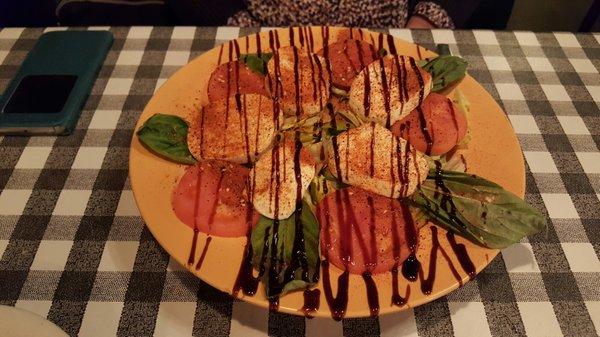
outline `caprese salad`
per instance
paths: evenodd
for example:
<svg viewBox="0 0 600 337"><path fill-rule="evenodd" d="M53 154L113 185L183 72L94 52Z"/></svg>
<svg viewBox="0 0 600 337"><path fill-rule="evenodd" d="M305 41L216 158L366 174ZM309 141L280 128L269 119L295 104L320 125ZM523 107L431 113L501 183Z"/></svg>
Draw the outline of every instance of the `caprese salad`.
<svg viewBox="0 0 600 337"><path fill-rule="evenodd" d="M415 252L419 243L419 229L429 221L449 230L448 237L463 269L471 275L475 272L464 246L456 243L454 233L489 248L503 248L545 227L545 219L538 211L497 184L468 173L464 159L454 154L457 148L469 146L469 104L457 89L454 101L441 93L465 77L466 61L448 54L423 60L398 54L392 37L384 34L364 36L362 30L351 30L348 37L331 42L327 26L319 30L324 44L316 51L312 28L289 28L289 45L282 46L278 30L268 32L268 44L263 50L257 33L255 54L242 54L236 40L221 45L217 64L207 84L208 103L186 119L156 113L137 132L138 139L158 156L188 166L172 193L173 210L179 219L195 231L188 265L199 268L205 252L195 261L197 232L220 237L248 237L243 261L232 292L253 295L261 281L274 309L280 296L292 291L305 290L305 313L310 314L318 300L319 292L311 289L322 278L324 291L334 318L341 318L345 313L349 274L359 274L364 278L372 314L377 314L379 307L372 275L391 272L396 279L399 273L411 281L421 278L423 292L431 291L432 277L425 279ZM344 271L338 280L338 296L333 297L329 276L330 264ZM407 300L394 289L393 303L401 305Z"/></svg>

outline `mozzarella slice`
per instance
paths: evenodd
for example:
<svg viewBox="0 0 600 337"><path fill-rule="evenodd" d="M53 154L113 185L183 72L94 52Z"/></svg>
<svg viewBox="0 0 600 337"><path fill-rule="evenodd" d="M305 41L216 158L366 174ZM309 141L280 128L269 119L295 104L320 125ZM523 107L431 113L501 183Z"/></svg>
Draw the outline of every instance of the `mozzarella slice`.
<svg viewBox="0 0 600 337"><path fill-rule="evenodd" d="M412 57L400 55L391 55L375 61L370 64L356 77L351 86L349 94L349 104L353 111L367 121L373 121L388 127L415 109L424 98L429 94L432 84L432 79L430 74L420 68Z"/></svg>
<svg viewBox="0 0 600 337"><path fill-rule="evenodd" d="M403 139L395 137L390 131L377 123L371 122L344 132L333 138L327 152L328 158L327 162L329 171L343 182L381 195L393 198L405 197L411 195L422 181L426 179L428 171L428 166L423 154L417 151Z"/></svg>
<svg viewBox="0 0 600 337"><path fill-rule="evenodd" d="M303 49L288 46L277 49L268 63L267 67L268 71L267 86L274 98L278 100L286 116L291 116L301 119L311 116L320 112L327 102L329 95L329 78L324 59Z"/></svg>
<svg viewBox="0 0 600 337"><path fill-rule="evenodd" d="M281 113L277 114L271 99L265 96L254 94L247 94L243 95L236 95L212 102L202 108L200 113L191 119L187 140L190 151L196 159L210 159L223 160L236 163L242 163L253 162L257 156L272 145L278 130L278 126L281 121Z"/></svg>
<svg viewBox="0 0 600 337"><path fill-rule="evenodd" d="M250 173L252 197L252 202L255 208L260 214L273 219L286 219L294 213L297 202L301 200L315 174L315 162L308 150L297 145L293 139L287 138L263 154L255 164Z"/></svg>

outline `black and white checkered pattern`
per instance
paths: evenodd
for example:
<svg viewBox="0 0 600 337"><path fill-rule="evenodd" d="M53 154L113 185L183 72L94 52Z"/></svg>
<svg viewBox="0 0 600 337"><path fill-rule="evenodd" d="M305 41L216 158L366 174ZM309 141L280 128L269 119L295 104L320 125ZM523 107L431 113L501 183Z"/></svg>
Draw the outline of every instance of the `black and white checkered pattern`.
<svg viewBox="0 0 600 337"><path fill-rule="evenodd" d="M72 137L0 137L0 303L21 307L47 317L70 334L86 336L132 335L183 336L191 335L284 336L380 335L385 336L594 336L600 333L600 35L587 34L473 31L427 31L391 30L392 35L432 48L438 43L449 43L453 52L469 61L471 73L506 110L522 145L527 164L527 200L548 215L549 229L503 251L475 280L445 297L424 306L375 319L345 319L341 323L326 319L312 319L271 313L218 292L177 265L154 240L138 214L127 179L129 143L139 114L158 86L192 58L222 42L255 32L251 29L174 27L95 28L112 30L115 40ZM0 31L0 90L4 89L43 29L5 29Z"/></svg>

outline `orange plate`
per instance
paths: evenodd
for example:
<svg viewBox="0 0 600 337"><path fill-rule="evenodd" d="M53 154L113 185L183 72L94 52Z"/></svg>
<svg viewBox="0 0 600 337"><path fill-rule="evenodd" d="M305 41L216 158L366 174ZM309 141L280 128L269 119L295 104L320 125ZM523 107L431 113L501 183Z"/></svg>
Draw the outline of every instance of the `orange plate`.
<svg viewBox="0 0 600 337"><path fill-rule="evenodd" d="M495 182L519 196L523 197L525 184L523 156L517 138L505 114L483 87L468 75L458 86L464 93L471 105L470 129L472 138L467 149L461 152L465 157L468 164L468 172L477 174ZM156 239L172 257L182 265L186 265L194 231L177 219L171 207L171 192L186 167L160 158L145 149L134 135L131 143L130 162L130 179L136 202L143 218ZM136 126L136 130L150 117L156 113L172 114L184 117L197 112L200 106L207 103L206 86L212 71L217 65L222 48L222 63L227 61L231 44L226 43L221 47L217 47L201 55L179 70L159 89L146 106ZM200 270L189 268L192 273L219 290L231 293L242 259L246 238L231 239L214 237ZM406 305L400 307L391 305L392 286L390 273L374 276L379 296L380 314L395 312L429 302L450 292L460 285L441 253L437 255L437 271L432 293L428 295L422 293L418 282L410 283L400 276L399 287L402 296L410 286L410 296ZM364 281L360 275L352 275L350 279L349 298L346 317L370 316ZM457 236L458 243L464 243L477 271L481 271L496 255L499 251L483 248ZM302 291L281 297L279 311L302 315L303 297ZM417 254L423 265L423 269L427 274L431 244L431 232L425 227L421 232L421 242ZM436 55L416 45L394 38L398 54L427 57ZM439 239L442 248L448 252L453 264L460 274L463 284L469 280L452 251L444 230L440 228ZM241 53L256 53L256 35L237 39ZM269 303L260 285L257 294L253 296L238 295L243 300L267 308ZM303 34L307 36L308 28L312 30L315 52L322 47L322 27L304 28ZM330 27L330 43L348 36L349 29ZM330 309L321 290L320 307L313 315L320 317L330 316ZM379 33L362 30L363 39L378 45ZM335 294L337 290L337 278L342 271L331 265L331 283ZM282 46L290 45L288 29L279 29L278 34ZM269 36L267 31L259 34L263 51L269 51ZM206 235L200 234L196 254L197 261L206 242ZM299 28L294 28L295 45L300 45ZM360 37L359 30L353 29L353 36ZM382 46L389 50L386 37ZM322 289L322 280L317 287Z"/></svg>

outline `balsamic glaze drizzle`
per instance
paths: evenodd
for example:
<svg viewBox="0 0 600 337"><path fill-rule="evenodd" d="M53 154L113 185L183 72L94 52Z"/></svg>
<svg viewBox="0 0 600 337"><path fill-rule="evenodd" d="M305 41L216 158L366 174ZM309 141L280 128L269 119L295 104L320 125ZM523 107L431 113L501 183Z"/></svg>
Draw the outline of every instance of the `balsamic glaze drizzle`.
<svg viewBox="0 0 600 337"><path fill-rule="evenodd" d="M339 321L344 317L347 308L348 300L349 272L346 269L338 278L337 295L334 297L330 281L329 263L327 260L323 260L321 264L323 283L323 288L324 294L334 320Z"/></svg>
<svg viewBox="0 0 600 337"><path fill-rule="evenodd" d="M196 271L200 270L201 267L205 259L212 237L210 236L208 236L203 249L200 257L195 267L195 269Z"/></svg>
<svg viewBox="0 0 600 337"><path fill-rule="evenodd" d="M420 71L414 59L410 58L409 62L417 78L420 88L419 93L419 97L417 109L419 116L419 122L421 130L424 136L427 143L425 154L430 155L432 150L433 142L433 135L430 131L427 124L421 105L423 101L424 97L424 81Z"/></svg>
<svg viewBox="0 0 600 337"><path fill-rule="evenodd" d="M307 257L304 244L304 233L299 214L302 210L300 151L303 146L296 131L294 141L294 173L297 185L296 198L295 238L293 243L291 264L284 267L276 251L279 238L278 231L279 221L275 220L273 226L265 232L264 245L259 260L258 275L254 275L252 262L254 257L251 240L251 227L248 231L244 254L232 292L235 297L241 289L244 295L253 296L263 275L267 273L269 280L268 293L278 293L288 281L295 279L296 271L300 270L302 279L307 282L318 282L318 272L309 280ZM407 284L404 297L400 296L398 275L400 263L403 276L410 281L421 279L421 291L427 295L432 291L435 278L437 251L439 250L447 261L454 276L461 282L460 276L447 253L440 245L436 226L431 226L432 242L428 272L426 278L416 255L418 233L408 206L402 201L402 215L406 222L404 233L410 253L405 261L400 261L400 234L396 226L392 226L392 243L396 265L391 269L392 283L391 305L401 306L406 304L412 288ZM338 278L337 294L333 296L328 260L323 260L320 264L322 274L324 296L334 319L340 320L344 317L348 304L349 272L345 269ZM327 47L324 51L325 70L317 56L309 54L314 51L313 31L309 26L298 30L298 41L301 47L307 46L313 80L313 99L326 82L322 72L327 71L330 79L332 71ZM351 262L352 248L351 231L356 229L357 220L350 203L350 199L345 190L337 190L338 198L342 203L337 207L338 217L352 224L340 227L342 258L346 264ZM279 126L280 102L283 92L278 51L280 47L278 31L269 31L269 46L273 53L274 65L274 74L267 76L268 87L273 97L273 122ZM272 152L271 200L275 215L279 213L279 188L282 178L279 173L280 166L285 164L285 158L281 157L277 145ZM441 196L441 207L449 213L453 221L462 224L456 215L456 207L450 197L450 191L441 180L441 166L436 161L436 198ZM236 109L243 120L242 127L246 135L245 143L247 159L251 160L245 99L239 97L239 69L233 69L234 80L237 84L235 95ZM453 233L447 232L447 238L464 271L472 278L475 274L475 268L467 253L465 246L457 243ZM404 56L395 56L393 60L396 72L400 100L403 107L408 95L406 85L407 70ZM372 317L379 313L379 299L377 286L369 272L362 274L367 294L367 299ZM397 155L397 172L392 172L392 180L398 178L403 183L400 196L404 196L404 182L408 181L410 156L415 154L407 141L404 150L404 166ZM304 305L301 310L308 317L319 308L320 289L304 289ZM294 49L294 71L296 107L297 116L301 115L300 98L299 57L298 50ZM394 75L394 66L389 79L383 70L381 81L385 100L384 105L387 115L386 126L391 124L389 96L389 85ZM193 265L198 237L197 215L199 202L197 197L194 212L194 234L188 265ZM365 95L363 99L366 117L370 111L370 80L369 71L365 71ZM332 137L336 175L341 178L340 151L337 139ZM419 106L424 98L423 79L414 59L408 59L420 85ZM429 154L432 137L425 123L422 111L419 107L421 129L427 140ZM370 265L375 267L377 263L376 243L373 235L370 243L372 255L367 257ZM239 59L240 54L238 42L234 40L228 44L229 62L233 60L233 51ZM212 239L209 235L195 268L200 269ZM391 55L398 55L392 35L387 35L387 44ZM320 27L324 47L329 44L329 27ZM272 296L269 301L271 311L279 308L279 298ZM331 118L334 129L336 124L333 108L328 102L325 107ZM256 54L262 55L260 35L256 32ZM200 150L202 154L203 144L204 115L201 119ZM357 40L360 67L364 68L363 52ZM358 240L358 245L364 255L369 252L365 242ZM295 29L289 28L290 46L295 44ZM253 214L252 206L249 202L246 219L250 224ZM378 34L378 49L383 49L383 34ZM201 173L199 168L197 194L201 193ZM375 214L371 213L370 230L374 230ZM324 244L330 244L331 239L325 230ZM218 63L220 65L224 46L220 46ZM245 52L249 51L249 38L245 37ZM401 145L397 141L395 153L401 153ZM374 174L374 161L372 157L370 173ZM226 123L229 115L229 100L227 100ZM211 210L210 223L214 218L215 210ZM258 144L258 132L255 138L255 152ZM250 193L254 183L247 182ZM267 272L265 265L270 258L270 266ZM380 57L379 66L383 69L384 63ZM363 40L363 31L359 29L358 33ZM231 80L228 67L227 82ZM374 156L373 143L370 156ZM315 68L319 75L315 79ZM351 38L354 30L350 30Z"/></svg>
<svg viewBox="0 0 600 337"><path fill-rule="evenodd" d="M476 274L476 269L468 254L465 246L456 242L455 234L452 232L447 232L446 236L462 268L468 275L471 280Z"/></svg>
<svg viewBox="0 0 600 337"><path fill-rule="evenodd" d="M316 289L305 289L303 293L304 300L304 304L301 310L307 318L312 318L312 313L318 311L320 304L320 291L317 287Z"/></svg>
<svg viewBox="0 0 600 337"><path fill-rule="evenodd" d="M440 202L440 206L443 210L447 212L449 216L451 221L456 225L460 226L464 228L466 226L462 221L457 214L457 208L452 198L452 193L449 188L445 185L444 181L441 175L442 171L442 166L439 161L435 161L435 180L436 190L434 194L434 198L438 199L437 198L441 196Z"/></svg>

